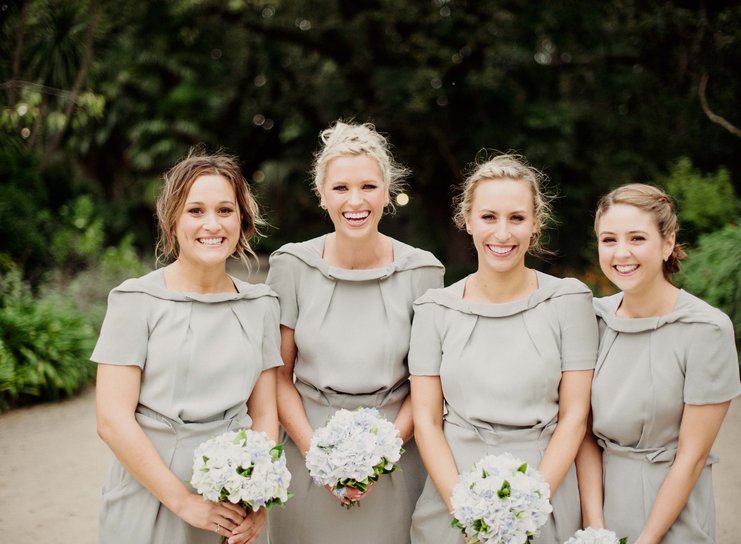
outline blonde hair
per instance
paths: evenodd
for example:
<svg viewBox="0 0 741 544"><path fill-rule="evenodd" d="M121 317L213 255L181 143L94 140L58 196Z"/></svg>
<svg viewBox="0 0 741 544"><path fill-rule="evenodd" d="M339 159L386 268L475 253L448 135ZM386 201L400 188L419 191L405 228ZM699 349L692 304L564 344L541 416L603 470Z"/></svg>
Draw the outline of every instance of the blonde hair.
<svg viewBox="0 0 741 544"><path fill-rule="evenodd" d="M671 255L663 262L663 273L665 278L671 282L672 275L680 270L680 263L688 256L681 245L676 240L676 236L680 228L679 222L674 201L668 194L656 187L647 184L635 183L619 187L601 198L598 204L595 216L594 229L596 234L601 217L613 206L620 204L633 206L651 215L663 240L667 240L673 233L675 237L675 242Z"/></svg>
<svg viewBox="0 0 741 544"><path fill-rule="evenodd" d="M312 169L315 193L319 196L324 183L328 163L333 159L343 156L365 155L376 161L382 174L384 183L391 197L397 194L403 186L403 179L409 175L410 170L398 163L392 157L388 140L375 130L374 125L369 123L359 124L348 123L338 120L328 128L319 133L322 144L320 150L316 153Z"/></svg>
<svg viewBox="0 0 741 544"><path fill-rule="evenodd" d="M509 153L494 156L482 163L475 164L472 172L463 183L460 195L455 200L455 212L453 220L457 227L463 231L466 227L466 221L471 212L475 191L480 182L487 180L498 180L509 179L526 183L532 191L533 199L533 210L536 227L532 237L528 251L534 254L545 255L551 253L541 245L541 234L551 220L552 214L552 208L551 203L554 197L545 191L546 176L541 172L528 164L522 156Z"/></svg>
<svg viewBox="0 0 741 544"><path fill-rule="evenodd" d="M175 233L175 227L184 207L189 192L195 180L204 175L215 175L223 177L234 190L241 223L241 232L234 253L249 269L250 264L249 257L257 258L249 242L256 236L261 236L259 228L265 224L260 215L259 208L241 171L237 158L220 152L208 155L200 145L191 148L187 157L179 162L163 175L164 185L156 203L156 214L158 221L158 238L156 248L157 262L168 262L177 258L179 249Z"/></svg>

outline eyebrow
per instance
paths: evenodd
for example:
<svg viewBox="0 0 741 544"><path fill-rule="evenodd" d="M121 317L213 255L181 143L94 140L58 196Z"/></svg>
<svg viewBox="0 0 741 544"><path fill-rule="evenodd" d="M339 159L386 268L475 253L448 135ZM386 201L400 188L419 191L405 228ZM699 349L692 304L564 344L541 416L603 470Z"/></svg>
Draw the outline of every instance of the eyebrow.
<svg viewBox="0 0 741 544"><path fill-rule="evenodd" d="M200 201L189 201L184 205L205 205L205 203ZM217 205L228 204L234 204L234 201L230 200L224 200L219 202L218 201Z"/></svg>
<svg viewBox="0 0 741 544"><path fill-rule="evenodd" d="M627 232L627 234L642 234L647 235L647 231L637 230L632 230ZM600 237L602 235L614 235L615 233L611 231L600 231L599 233Z"/></svg>
<svg viewBox="0 0 741 544"><path fill-rule="evenodd" d="M525 210L516 210L514 211L508 212L510 215L515 214L525 214L529 213ZM495 210L490 209L486 208L482 208L477 211L481 212L500 213Z"/></svg>

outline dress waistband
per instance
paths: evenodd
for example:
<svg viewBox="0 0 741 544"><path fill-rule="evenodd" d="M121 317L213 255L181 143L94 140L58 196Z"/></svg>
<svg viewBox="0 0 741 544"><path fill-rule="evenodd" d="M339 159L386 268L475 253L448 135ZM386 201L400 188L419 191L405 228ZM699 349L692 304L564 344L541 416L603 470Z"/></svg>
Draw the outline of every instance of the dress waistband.
<svg viewBox="0 0 741 544"><path fill-rule="evenodd" d="M652 464L663 463L672 463L676 457L677 451L677 447L670 447L650 449L639 449L628 446L622 446L598 437L598 443L604 449L605 454L640 461L647 461ZM711 465L719 461L719 458L711 451L706 460L706 466Z"/></svg>
<svg viewBox="0 0 741 544"><path fill-rule="evenodd" d="M474 432L482 442L491 445L514 442L543 442L547 443L555 430L556 426L556 422L551 422L543 426L529 427L522 427L500 426L493 425L486 427L476 426L466 420L446 404L447 412L444 418L445 422L465 429Z"/></svg>
<svg viewBox="0 0 741 544"><path fill-rule="evenodd" d="M390 389L368 394L358 394L339 392L328 389L320 390L312 385L297 379L295 385L302 397L307 397L318 403L335 408L343 408L347 406L358 406L378 408L390 405L404 400L408 394L410 388L408 380L404 380Z"/></svg>
<svg viewBox="0 0 741 544"><path fill-rule="evenodd" d="M208 418L196 421L183 421L170 418L143 405L138 405L136 409L136 413L163 423L174 430L196 427L211 423L237 420L244 418L250 418L247 414L247 408L245 403L236 406Z"/></svg>

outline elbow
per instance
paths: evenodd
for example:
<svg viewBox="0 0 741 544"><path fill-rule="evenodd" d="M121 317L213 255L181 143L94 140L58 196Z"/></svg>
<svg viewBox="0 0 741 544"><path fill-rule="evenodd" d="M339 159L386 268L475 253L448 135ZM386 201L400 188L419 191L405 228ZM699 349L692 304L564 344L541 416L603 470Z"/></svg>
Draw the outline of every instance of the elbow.
<svg viewBox="0 0 741 544"><path fill-rule="evenodd" d="M98 415L96 422L96 430L98 435L102 440L108 444L113 434L113 426L109 419L103 416Z"/></svg>

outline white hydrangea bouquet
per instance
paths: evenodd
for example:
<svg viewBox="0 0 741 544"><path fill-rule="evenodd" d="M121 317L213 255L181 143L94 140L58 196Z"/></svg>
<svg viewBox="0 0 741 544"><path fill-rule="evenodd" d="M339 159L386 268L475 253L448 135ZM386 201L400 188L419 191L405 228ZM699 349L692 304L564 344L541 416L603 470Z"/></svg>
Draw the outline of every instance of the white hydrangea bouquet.
<svg viewBox="0 0 741 544"><path fill-rule="evenodd" d="M346 487L354 487L363 493L384 474L389 474L398 468L397 462L403 452L402 446L403 442L398 429L374 408L361 408L354 410L340 409L331 417L326 425L315 430L311 442L306 458L306 465L312 478L316 484L321 486L328 485L334 487L334 494L341 499L346 497ZM353 506L352 502L344 505L349 509Z"/></svg>
<svg viewBox="0 0 741 544"><path fill-rule="evenodd" d="M585 529L577 531L574 536L567 540L565 544L628 544L628 538L624 537L619 539L615 533L606 529L596 529L589 527Z"/></svg>
<svg viewBox="0 0 741 544"><path fill-rule="evenodd" d="M265 433L245 429L238 431L227 431L200 444L194 452L193 473L190 483L200 495L211 501L228 502L241 505L244 509L256 511L261 507L270 508L274 505L283 506L291 495L288 491L291 475L287 468L283 445L277 445Z"/></svg>
<svg viewBox="0 0 741 544"><path fill-rule="evenodd" d="M472 470L459 476L451 498L454 518L452 526L461 529L469 543L494 544L529 544L548 519L553 509L549 501L550 490L541 473L507 453L501 455L488 455L474 464Z"/></svg>

